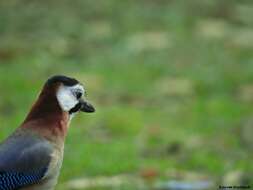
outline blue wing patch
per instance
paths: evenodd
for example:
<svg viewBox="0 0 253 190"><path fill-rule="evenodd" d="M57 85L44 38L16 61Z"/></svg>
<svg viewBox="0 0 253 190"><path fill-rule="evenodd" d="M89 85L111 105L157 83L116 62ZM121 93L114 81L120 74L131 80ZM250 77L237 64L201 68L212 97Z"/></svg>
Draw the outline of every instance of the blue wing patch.
<svg viewBox="0 0 253 190"><path fill-rule="evenodd" d="M0 190L16 190L27 185L33 184L39 181L45 174L47 170L45 167L44 169L43 169L39 171L27 173L13 172L0 172Z"/></svg>

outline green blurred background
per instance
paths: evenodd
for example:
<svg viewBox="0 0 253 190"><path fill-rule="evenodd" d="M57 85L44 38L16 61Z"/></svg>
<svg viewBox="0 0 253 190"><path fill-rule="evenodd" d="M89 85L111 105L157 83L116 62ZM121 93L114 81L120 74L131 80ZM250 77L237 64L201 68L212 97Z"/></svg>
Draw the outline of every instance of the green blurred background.
<svg viewBox="0 0 253 190"><path fill-rule="evenodd" d="M94 104L97 110L95 114L80 114L73 121L66 142L64 163L57 190L82 189L118 189L154 189L156 184L174 180L184 181L207 180L217 185L234 183L235 185L252 183L253 169L252 159L253 141L253 53L253 4L251 0L192 0L188 1L178 0L95 0L52 0L7 0L0 2L0 140L4 139L21 123L46 79L53 74L62 74L74 77L86 84L88 97Z"/></svg>

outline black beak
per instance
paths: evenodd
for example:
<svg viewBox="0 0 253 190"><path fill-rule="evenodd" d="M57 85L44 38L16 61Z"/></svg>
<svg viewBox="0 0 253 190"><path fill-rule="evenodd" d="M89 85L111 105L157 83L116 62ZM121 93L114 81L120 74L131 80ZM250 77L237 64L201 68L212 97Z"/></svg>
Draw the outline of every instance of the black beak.
<svg viewBox="0 0 253 190"><path fill-rule="evenodd" d="M95 108L89 103L86 101L82 99L81 98L79 102L81 105L80 111L85 112L86 112L90 113L95 112Z"/></svg>

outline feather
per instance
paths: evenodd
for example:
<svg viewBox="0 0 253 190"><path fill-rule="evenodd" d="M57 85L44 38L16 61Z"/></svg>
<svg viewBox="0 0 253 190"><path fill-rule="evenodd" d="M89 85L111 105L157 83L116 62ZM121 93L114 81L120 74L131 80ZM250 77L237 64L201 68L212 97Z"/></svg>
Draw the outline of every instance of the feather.
<svg viewBox="0 0 253 190"><path fill-rule="evenodd" d="M33 172L28 173L16 172L1 172L0 175L0 190L15 190L22 187L32 184L36 183L37 182L43 177L46 172L47 168L44 168L44 169Z"/></svg>
<svg viewBox="0 0 253 190"><path fill-rule="evenodd" d="M38 183L44 176L49 166L51 159L51 154L53 151L52 145L44 139L28 131L21 130L16 132L0 145L0 190L12 190L36 183Z"/></svg>

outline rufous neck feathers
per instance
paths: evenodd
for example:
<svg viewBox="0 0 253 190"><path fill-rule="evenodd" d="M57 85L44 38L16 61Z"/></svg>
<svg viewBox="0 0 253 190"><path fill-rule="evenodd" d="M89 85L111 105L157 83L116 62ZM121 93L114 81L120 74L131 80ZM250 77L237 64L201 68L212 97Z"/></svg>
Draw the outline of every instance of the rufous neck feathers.
<svg viewBox="0 0 253 190"><path fill-rule="evenodd" d="M65 137L67 132L68 126L69 114L61 109L56 97L56 92L58 88L58 84L56 84L52 86L45 85L40 94L37 100L31 109L25 120L21 126L23 128L28 128L33 130L38 131L44 136L51 138L60 136L61 137Z"/></svg>

